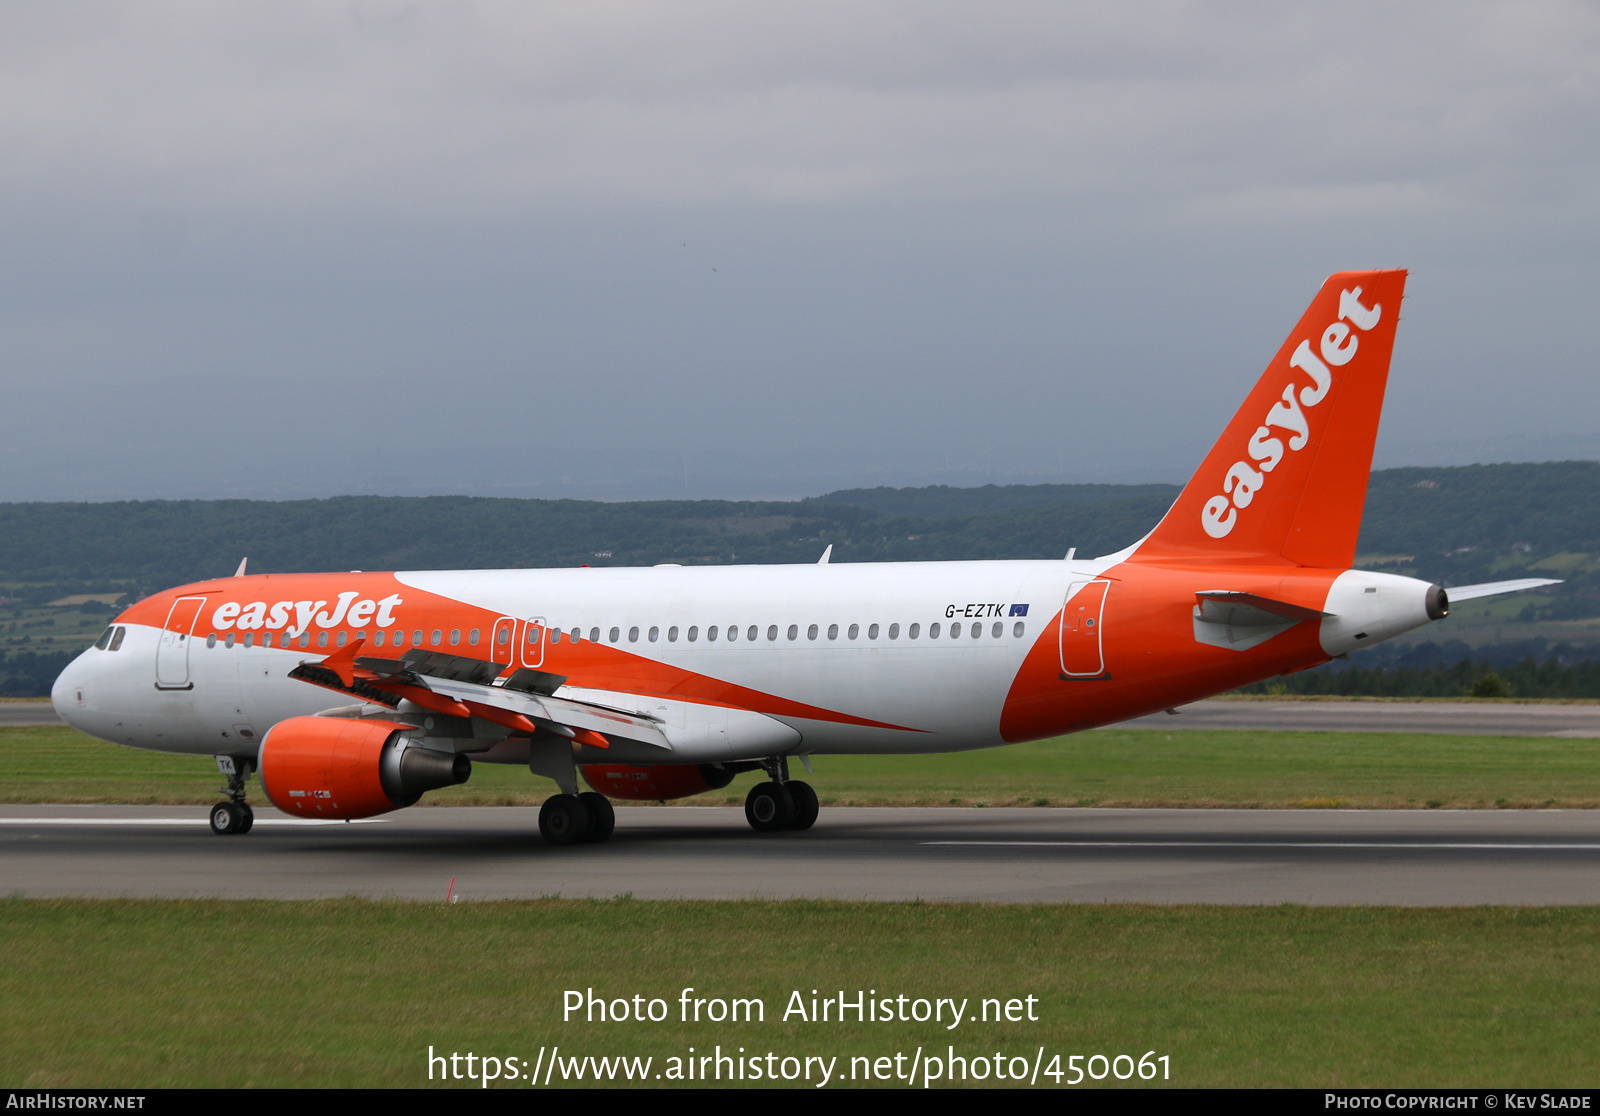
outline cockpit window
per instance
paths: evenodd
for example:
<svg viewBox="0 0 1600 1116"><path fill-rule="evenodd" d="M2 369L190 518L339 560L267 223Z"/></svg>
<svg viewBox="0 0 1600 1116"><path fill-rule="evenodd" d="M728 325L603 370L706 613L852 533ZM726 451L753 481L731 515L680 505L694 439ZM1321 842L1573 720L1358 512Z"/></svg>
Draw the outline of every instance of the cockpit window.
<svg viewBox="0 0 1600 1116"><path fill-rule="evenodd" d="M95 643L94 648L101 650L107 650L110 642L115 632L115 625L107 628Z"/></svg>
<svg viewBox="0 0 1600 1116"><path fill-rule="evenodd" d="M114 652L119 650L122 645L126 632L126 628L122 626L117 626L109 644L109 650Z"/></svg>

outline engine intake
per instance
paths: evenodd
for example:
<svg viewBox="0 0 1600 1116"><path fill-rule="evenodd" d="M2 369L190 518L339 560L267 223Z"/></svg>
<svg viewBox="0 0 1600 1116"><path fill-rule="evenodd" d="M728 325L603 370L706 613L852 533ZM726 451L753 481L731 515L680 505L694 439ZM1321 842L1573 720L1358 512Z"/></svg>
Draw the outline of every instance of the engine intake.
<svg viewBox="0 0 1600 1116"><path fill-rule="evenodd" d="M428 790L467 782L472 764L465 755L439 753L420 747L408 737L414 726L386 721L306 716L279 721L267 734L259 748L257 762L264 789L274 805L289 815L339 820L369 817L413 804Z"/></svg>

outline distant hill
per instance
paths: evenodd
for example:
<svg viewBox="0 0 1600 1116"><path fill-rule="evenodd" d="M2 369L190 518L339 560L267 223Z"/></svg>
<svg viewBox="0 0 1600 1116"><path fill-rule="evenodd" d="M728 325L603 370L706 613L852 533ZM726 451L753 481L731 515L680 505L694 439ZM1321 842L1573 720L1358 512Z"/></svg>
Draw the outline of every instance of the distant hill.
<svg viewBox="0 0 1600 1116"><path fill-rule="evenodd" d="M812 561L831 542L835 561L858 561L1060 557L1072 546L1083 556L1111 552L1135 541L1156 524L1179 490L1175 485L1039 485L846 490L795 502L665 501L619 503L455 497L354 497L301 501L174 501L0 504L0 583L35 586L41 600L128 583L147 590L228 573L248 554L252 570L282 572L331 569L478 568L591 565ZM1461 582L1546 567L1582 577L1600 546L1600 462L1395 469L1372 473L1359 554L1424 577Z"/></svg>
<svg viewBox="0 0 1600 1116"><path fill-rule="evenodd" d="M1068 485L1041 484L955 488L950 487L849 489L835 492L802 502L853 506L889 514L934 518L980 515L1018 508L1054 505L1094 504L1106 502L1159 498L1169 506L1181 490L1181 486L1165 484L1127 485L1098 484Z"/></svg>

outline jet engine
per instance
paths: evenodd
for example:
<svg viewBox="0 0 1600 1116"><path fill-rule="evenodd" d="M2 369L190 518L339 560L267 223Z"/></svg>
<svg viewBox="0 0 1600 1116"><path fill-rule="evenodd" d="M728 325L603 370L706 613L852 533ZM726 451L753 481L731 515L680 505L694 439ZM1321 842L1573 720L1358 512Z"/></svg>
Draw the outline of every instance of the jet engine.
<svg viewBox="0 0 1600 1116"><path fill-rule="evenodd" d="M685 797L728 786L736 774L759 766L747 762L722 764L663 764L643 766L615 765L582 765L582 772L589 785L602 794L611 798L657 801Z"/></svg>
<svg viewBox="0 0 1600 1116"><path fill-rule="evenodd" d="M388 721L302 716L281 721L269 731L259 747L257 764L265 791L274 805L291 816L331 819L352 819L372 816L414 804L428 790L467 782L472 766L467 756L426 750L407 736L415 727Z"/></svg>

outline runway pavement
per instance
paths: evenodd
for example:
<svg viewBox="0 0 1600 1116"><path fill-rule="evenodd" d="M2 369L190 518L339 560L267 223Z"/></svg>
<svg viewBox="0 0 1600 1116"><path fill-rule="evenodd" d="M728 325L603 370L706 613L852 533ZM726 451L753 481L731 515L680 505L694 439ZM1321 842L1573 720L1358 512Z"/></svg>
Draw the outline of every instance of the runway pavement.
<svg viewBox="0 0 1600 1116"><path fill-rule="evenodd" d="M64 723L56 715L52 704L47 701L0 701L0 727L13 726L58 725Z"/></svg>
<svg viewBox="0 0 1600 1116"><path fill-rule="evenodd" d="M416 807L362 823L307 824L264 809L250 835L218 838L209 831L202 807L0 806L0 895L303 898L356 895L442 901L452 878L462 901L552 895L657 898L795 897L937 901L1467 905L1471 904L1600 904L1600 811L1300 811L850 808L825 809L812 832L758 836L748 829L740 809L727 807L622 808L610 843L561 849L540 842L535 809Z"/></svg>
<svg viewBox="0 0 1600 1116"><path fill-rule="evenodd" d="M1208 700L1181 707L1176 715L1160 714L1136 719L1114 727L1176 729L1283 730L1433 733L1600 738L1600 703L1578 703L1319 701L1262 701Z"/></svg>

